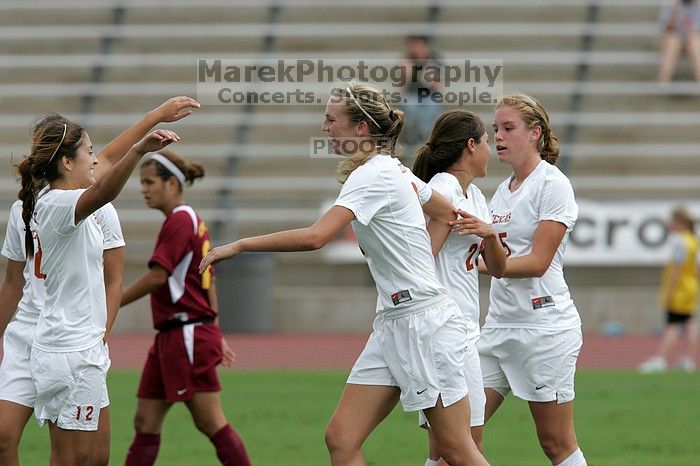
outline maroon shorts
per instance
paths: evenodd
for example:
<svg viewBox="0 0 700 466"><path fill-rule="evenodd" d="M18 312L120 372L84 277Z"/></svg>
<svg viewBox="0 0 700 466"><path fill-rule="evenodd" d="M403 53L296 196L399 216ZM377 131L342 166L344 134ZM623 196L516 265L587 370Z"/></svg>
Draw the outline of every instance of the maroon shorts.
<svg viewBox="0 0 700 466"><path fill-rule="evenodd" d="M139 398L164 400L169 402L188 401L197 392L219 392L221 388L216 368L222 360L221 340L222 336L219 326L213 323L193 324L160 332L156 335L154 343L149 352L142 375L137 395Z"/></svg>

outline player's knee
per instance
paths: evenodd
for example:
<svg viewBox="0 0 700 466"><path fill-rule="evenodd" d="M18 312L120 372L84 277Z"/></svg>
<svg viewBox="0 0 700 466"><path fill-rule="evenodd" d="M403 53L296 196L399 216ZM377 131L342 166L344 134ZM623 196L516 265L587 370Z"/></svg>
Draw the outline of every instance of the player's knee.
<svg viewBox="0 0 700 466"><path fill-rule="evenodd" d="M0 455L6 455L17 451L18 446L20 437L17 433L9 431L4 429L0 431Z"/></svg>
<svg viewBox="0 0 700 466"><path fill-rule="evenodd" d="M107 466L109 463L109 449L100 449L96 451L93 451L90 457L90 466Z"/></svg>
<svg viewBox="0 0 700 466"><path fill-rule="evenodd" d="M354 435L338 423L331 420L327 427L325 434L325 443L330 453L350 450L359 449L361 445L358 445Z"/></svg>
<svg viewBox="0 0 700 466"><path fill-rule="evenodd" d="M544 453L549 459L558 458L568 451L570 451L572 447L567 440L563 436L554 434L544 434L539 436L540 445Z"/></svg>

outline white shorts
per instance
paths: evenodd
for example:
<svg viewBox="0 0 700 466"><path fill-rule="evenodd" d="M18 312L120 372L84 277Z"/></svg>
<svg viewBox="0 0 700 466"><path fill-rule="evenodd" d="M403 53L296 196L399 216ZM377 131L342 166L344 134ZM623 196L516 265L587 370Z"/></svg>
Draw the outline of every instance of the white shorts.
<svg viewBox="0 0 700 466"><path fill-rule="evenodd" d="M106 377L110 362L107 346L100 341L93 347L83 351L61 353L47 352L34 348L31 355L31 371L37 391L37 398L34 409L39 425L43 425L47 421L54 422L58 427L68 430L96 431L98 426L100 410L109 404L106 383Z"/></svg>
<svg viewBox="0 0 700 466"><path fill-rule="evenodd" d="M527 401L540 402L556 401L561 404L574 400L574 377L577 359L582 345L582 336L580 328L554 331L522 328L483 328L478 345L484 382L484 386L495 390L505 397L512 390L514 395Z"/></svg>
<svg viewBox="0 0 700 466"><path fill-rule="evenodd" d="M470 411L470 426L475 427L484 425L485 413L485 404L486 400L480 363L480 359L477 348L476 341L467 345L467 350L464 362L464 369L468 392ZM428 428L428 422L423 412L419 410L418 419L418 423L420 427Z"/></svg>
<svg viewBox="0 0 700 466"><path fill-rule="evenodd" d="M3 358L0 367L0 400L8 401L28 407L33 409L36 398L36 389L30 373L30 356L33 337L36 325L15 321L8 324L4 334L3 347Z"/></svg>
<svg viewBox="0 0 700 466"><path fill-rule="evenodd" d="M379 314L373 323L374 330L350 373L347 384L397 386L401 391L400 399L405 411L409 412L434 407L439 396L444 406L449 406L465 397L468 391L464 373L464 360L466 352L467 328L464 318L454 302L446 297L438 297L419 309L406 312L399 316Z"/></svg>

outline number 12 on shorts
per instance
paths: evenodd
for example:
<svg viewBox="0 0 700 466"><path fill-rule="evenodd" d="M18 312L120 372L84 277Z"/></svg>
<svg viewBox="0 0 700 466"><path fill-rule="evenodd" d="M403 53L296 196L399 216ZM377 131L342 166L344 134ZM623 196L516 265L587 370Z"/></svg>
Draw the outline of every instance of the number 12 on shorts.
<svg viewBox="0 0 700 466"><path fill-rule="evenodd" d="M81 416L83 417L82 420L88 421L92 421L94 408L92 405L81 406L79 405L75 408L77 408L76 420L81 420Z"/></svg>

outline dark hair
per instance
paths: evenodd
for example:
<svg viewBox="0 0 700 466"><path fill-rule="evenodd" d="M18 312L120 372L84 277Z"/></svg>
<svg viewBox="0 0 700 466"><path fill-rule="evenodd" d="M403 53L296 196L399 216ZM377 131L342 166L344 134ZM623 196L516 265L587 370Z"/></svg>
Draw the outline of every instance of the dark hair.
<svg viewBox="0 0 700 466"><path fill-rule="evenodd" d="M342 183L358 167L363 164L376 153L395 154L397 141L403 127L405 119L405 115L403 111L390 108L383 94L378 90L368 84L353 81L342 87L334 88L331 92L331 98L342 99L346 104L345 113L351 123L355 124L365 121L369 129L369 137L375 140L377 147L377 151L370 153L363 153L345 158L338 166L338 171Z"/></svg>
<svg viewBox="0 0 700 466"><path fill-rule="evenodd" d="M170 150L165 149L160 151L157 153L165 157L177 167L185 176L185 181L188 186L191 186L196 179L203 178L205 173L203 168L199 163L186 161L174 152ZM158 177L165 181L169 180L174 174L162 164L155 159L151 158L142 163L141 168L148 166L153 165L156 171ZM180 192L182 192L182 185L178 182L180 186Z"/></svg>
<svg viewBox="0 0 700 466"><path fill-rule="evenodd" d="M553 165L557 163L559 156L559 145L557 136L551 128L549 116L544 107L538 100L526 94L515 92L504 96L500 99L496 107L497 109L503 107L510 107L516 109L530 131L538 126L541 128L541 133L537 143L537 149L542 159Z"/></svg>
<svg viewBox="0 0 700 466"><path fill-rule="evenodd" d="M81 126L57 114L49 114L33 124L31 130L31 152L15 167L20 178L21 188L18 193L18 198L23 202L22 216L25 226L25 249L29 258L34 256L34 245L30 227L30 223L36 204L36 197L42 186L62 177L59 169L61 158L66 157L72 160L76 157L76 152L82 143L85 132Z"/></svg>
<svg viewBox="0 0 700 466"><path fill-rule="evenodd" d="M440 115L434 124L428 141L417 150L413 170L414 174L426 183L436 174L442 172L459 160L469 139L473 139L476 143L480 142L486 131L483 121L474 112L463 110L453 110Z"/></svg>

